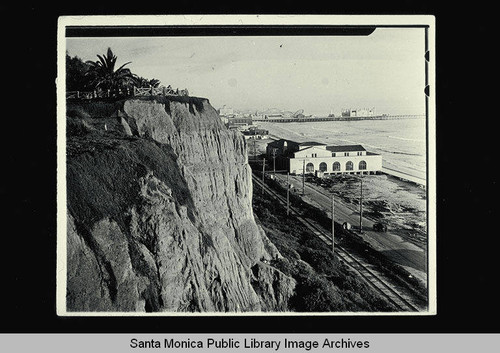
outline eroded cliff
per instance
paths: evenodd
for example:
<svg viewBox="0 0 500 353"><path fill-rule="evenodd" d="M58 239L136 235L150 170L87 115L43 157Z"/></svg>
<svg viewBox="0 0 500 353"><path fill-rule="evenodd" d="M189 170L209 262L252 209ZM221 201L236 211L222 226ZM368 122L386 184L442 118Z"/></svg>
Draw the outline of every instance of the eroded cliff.
<svg viewBox="0 0 500 353"><path fill-rule="evenodd" d="M251 172L247 162L246 144L242 136L224 127L216 112L206 99L186 98L149 97L132 99L111 103L84 102L68 104L67 137L67 311L146 311L163 312L186 311L237 311L286 310L288 300L293 293L295 281L268 264L269 260L281 256L255 221L252 209L252 193Z"/></svg>

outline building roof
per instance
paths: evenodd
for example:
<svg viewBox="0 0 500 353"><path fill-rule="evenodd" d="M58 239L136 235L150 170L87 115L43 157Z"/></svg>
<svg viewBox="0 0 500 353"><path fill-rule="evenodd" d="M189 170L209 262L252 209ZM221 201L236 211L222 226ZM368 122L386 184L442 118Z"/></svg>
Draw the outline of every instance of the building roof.
<svg viewBox="0 0 500 353"><path fill-rule="evenodd" d="M324 146L327 144L312 141L308 142L299 142L283 139L273 141L269 143L268 142L268 146L279 147L283 146L285 141L289 145L308 146L302 150L308 149L314 146ZM330 146L326 146L326 149L332 152L350 152L367 151L362 145L356 144L358 145L346 145ZM372 154L374 153L367 152L367 153Z"/></svg>
<svg viewBox="0 0 500 353"><path fill-rule="evenodd" d="M280 139L278 140L273 141L269 143L268 142L268 146L283 146L283 145L285 141L288 145L293 144L291 145L296 145L300 144L296 142L295 141L283 139Z"/></svg>
<svg viewBox="0 0 500 353"><path fill-rule="evenodd" d="M268 134L268 130L260 129L252 129L252 128L247 131L245 131L241 132L245 135L257 135L262 134L266 135Z"/></svg>
<svg viewBox="0 0 500 353"><path fill-rule="evenodd" d="M364 147L361 145L341 145L339 146L327 146L326 149L332 152L351 152L362 151L366 151Z"/></svg>
<svg viewBox="0 0 500 353"><path fill-rule="evenodd" d="M310 147L303 148L298 151L294 151L297 152L302 152L310 149L314 147L315 146L308 146Z"/></svg>
<svg viewBox="0 0 500 353"><path fill-rule="evenodd" d="M286 140L287 144L290 144L302 146L325 146L326 144L313 141L303 142L299 142L285 139L281 139L269 143L268 145L279 146L277 145L281 146Z"/></svg>
<svg viewBox="0 0 500 353"><path fill-rule="evenodd" d="M311 141L309 142L305 142L297 143L301 146L323 146L327 144Z"/></svg>

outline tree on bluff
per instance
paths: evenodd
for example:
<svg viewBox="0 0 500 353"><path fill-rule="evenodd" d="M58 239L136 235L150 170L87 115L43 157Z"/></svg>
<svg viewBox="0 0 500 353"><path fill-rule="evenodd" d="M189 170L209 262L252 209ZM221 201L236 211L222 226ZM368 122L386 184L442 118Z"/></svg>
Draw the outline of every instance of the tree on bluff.
<svg viewBox="0 0 500 353"><path fill-rule="evenodd" d="M135 76L135 86L140 88L144 88L151 87L158 88L160 85L160 80L154 78L152 79L148 79L143 77Z"/></svg>
<svg viewBox="0 0 500 353"><path fill-rule="evenodd" d="M85 63L89 65L89 69L86 73L86 76L90 78L90 81L93 87L97 89L107 90L109 89L115 91L121 88L133 87L135 83L135 78L130 69L124 67L130 63L129 61L115 70L115 65L117 60L117 56L113 54L111 48L108 48L106 55L97 55L99 61L88 61Z"/></svg>
<svg viewBox="0 0 500 353"><path fill-rule="evenodd" d="M116 93L120 88L124 89L136 87L139 88L160 87L160 80L155 78L150 79L139 76L133 73L126 67L130 62L124 64L115 70L117 58L109 47L105 55L97 55L99 60L95 61L84 61L77 56L72 57L66 52L66 91L105 91L109 90Z"/></svg>
<svg viewBox="0 0 500 353"><path fill-rule="evenodd" d="M66 53L66 91L84 91L92 89L90 86L89 78L85 75L89 68L89 65L84 62L78 57L70 57L68 53Z"/></svg>

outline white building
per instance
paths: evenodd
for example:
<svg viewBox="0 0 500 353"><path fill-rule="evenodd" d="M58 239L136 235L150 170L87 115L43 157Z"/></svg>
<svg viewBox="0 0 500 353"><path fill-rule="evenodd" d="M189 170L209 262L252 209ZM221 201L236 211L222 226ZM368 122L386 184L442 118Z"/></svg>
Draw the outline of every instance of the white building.
<svg viewBox="0 0 500 353"><path fill-rule="evenodd" d="M382 156L377 154L366 151L364 147L360 145L328 146L325 144L314 142L306 142L300 143L293 141L281 139L268 144L266 151L269 159L275 158L277 166L281 169L286 169L292 174L302 174L304 170L306 174L315 174L332 175L345 173L352 174L366 174L375 173L381 170L382 166Z"/></svg>

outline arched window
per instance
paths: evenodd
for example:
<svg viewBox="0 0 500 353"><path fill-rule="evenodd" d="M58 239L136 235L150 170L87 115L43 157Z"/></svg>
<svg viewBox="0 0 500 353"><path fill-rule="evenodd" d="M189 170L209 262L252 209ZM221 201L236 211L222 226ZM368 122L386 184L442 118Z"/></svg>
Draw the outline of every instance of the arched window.
<svg viewBox="0 0 500 353"><path fill-rule="evenodd" d="M352 161L348 161L346 164L346 170L351 171L349 170L353 170L353 163Z"/></svg>
<svg viewBox="0 0 500 353"><path fill-rule="evenodd" d="M327 168L327 164L325 162L321 162L323 163L320 163L319 168L320 171L325 172L326 172Z"/></svg>
<svg viewBox="0 0 500 353"><path fill-rule="evenodd" d="M367 166L366 162L363 160L359 162L359 170L366 170Z"/></svg>
<svg viewBox="0 0 500 353"><path fill-rule="evenodd" d="M340 167L341 167L339 162L334 162L333 165L332 170L335 171L340 171Z"/></svg>
<svg viewBox="0 0 500 353"><path fill-rule="evenodd" d="M314 173L315 170L314 167L313 163L308 163L306 166L306 173Z"/></svg>

